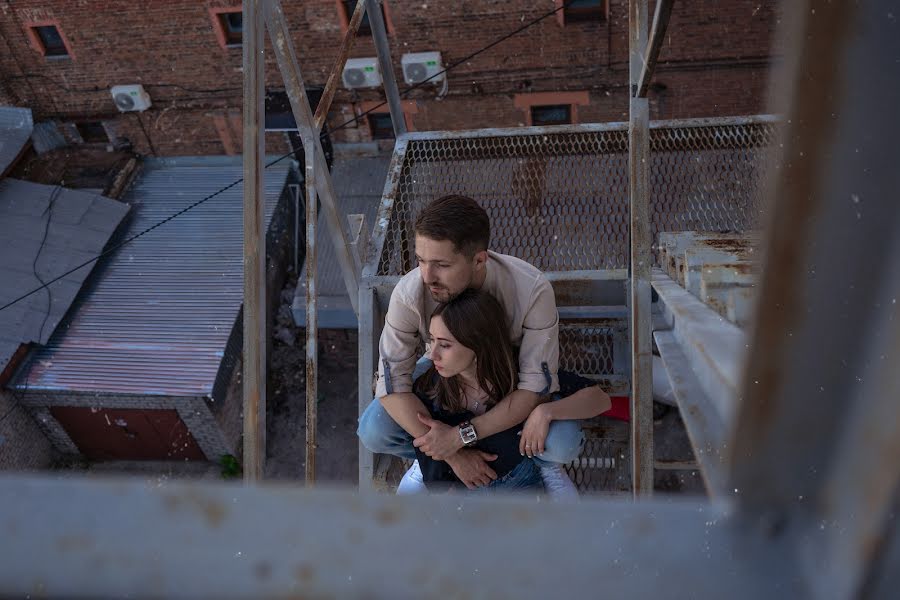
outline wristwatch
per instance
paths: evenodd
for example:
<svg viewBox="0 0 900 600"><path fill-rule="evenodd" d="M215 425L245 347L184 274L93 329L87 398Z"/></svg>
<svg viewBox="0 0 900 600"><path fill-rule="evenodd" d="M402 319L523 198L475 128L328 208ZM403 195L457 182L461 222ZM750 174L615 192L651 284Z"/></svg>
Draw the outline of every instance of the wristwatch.
<svg viewBox="0 0 900 600"><path fill-rule="evenodd" d="M470 422L466 421L459 425L459 433L462 441L465 446L471 446L477 441L478 437L474 427Z"/></svg>

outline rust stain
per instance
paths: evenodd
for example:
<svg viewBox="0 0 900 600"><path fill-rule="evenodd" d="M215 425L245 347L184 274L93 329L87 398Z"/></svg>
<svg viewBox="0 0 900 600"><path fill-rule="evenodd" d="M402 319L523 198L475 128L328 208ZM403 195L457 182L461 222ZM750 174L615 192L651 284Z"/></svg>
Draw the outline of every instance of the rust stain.
<svg viewBox="0 0 900 600"><path fill-rule="evenodd" d="M300 563L294 571L295 578L302 584L310 584L315 578L315 569L313 566L306 563Z"/></svg>
<svg viewBox="0 0 900 600"><path fill-rule="evenodd" d="M204 517L206 522L210 527L217 528L223 523L227 514L227 510L223 505L216 501L193 492L185 492L181 494L171 494L163 496L163 504L166 510L172 512L178 511L184 506L199 510Z"/></svg>
<svg viewBox="0 0 900 600"><path fill-rule="evenodd" d="M396 509L387 507L384 507L377 510L375 514L376 521L381 525L388 526L398 523L401 519L400 511Z"/></svg>
<svg viewBox="0 0 900 600"><path fill-rule="evenodd" d="M272 568L271 564L266 561L261 561L254 566L254 573L257 578L263 580L268 578L271 576Z"/></svg>
<svg viewBox="0 0 900 600"><path fill-rule="evenodd" d="M65 535L57 538L56 545L60 552L64 552L81 551L94 544L91 537L86 535L76 535Z"/></svg>

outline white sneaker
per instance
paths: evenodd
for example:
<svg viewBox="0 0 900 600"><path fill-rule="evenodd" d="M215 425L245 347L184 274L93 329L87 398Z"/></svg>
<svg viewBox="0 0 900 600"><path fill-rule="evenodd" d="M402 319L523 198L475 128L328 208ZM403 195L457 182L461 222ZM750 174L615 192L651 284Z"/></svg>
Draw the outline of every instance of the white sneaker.
<svg viewBox="0 0 900 600"><path fill-rule="evenodd" d="M575 486L561 465L544 463L539 465L546 492L552 501L573 501L579 499L579 494Z"/></svg>
<svg viewBox="0 0 900 600"><path fill-rule="evenodd" d="M403 476L398 486L396 493L398 495L411 495L415 494L426 493L427 489L424 483L423 475L420 469L417 459Z"/></svg>

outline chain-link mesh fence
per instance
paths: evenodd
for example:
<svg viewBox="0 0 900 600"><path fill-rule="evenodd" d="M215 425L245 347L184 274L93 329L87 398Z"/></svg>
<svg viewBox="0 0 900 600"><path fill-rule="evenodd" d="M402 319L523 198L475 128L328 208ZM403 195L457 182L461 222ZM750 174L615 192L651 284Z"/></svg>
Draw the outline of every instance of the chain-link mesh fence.
<svg viewBox="0 0 900 600"><path fill-rule="evenodd" d="M545 271L624 268L628 260L628 138L625 124L615 127L570 126L492 135L422 136L409 140L399 176L378 269L378 275L401 275L414 266L412 227L416 216L428 202L454 192L475 198L487 211L492 223L492 250L517 256ZM775 122L768 117L738 119L707 119L703 121L656 123L651 130L650 181L650 207L654 242L659 231L690 230L748 230L757 226L760 215L760 185L765 176L764 159L774 138Z"/></svg>

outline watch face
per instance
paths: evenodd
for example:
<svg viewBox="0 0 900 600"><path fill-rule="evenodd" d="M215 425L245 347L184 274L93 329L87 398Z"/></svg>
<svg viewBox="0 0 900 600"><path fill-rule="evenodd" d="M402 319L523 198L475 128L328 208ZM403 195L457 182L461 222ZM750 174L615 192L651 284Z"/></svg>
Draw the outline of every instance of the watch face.
<svg viewBox="0 0 900 600"><path fill-rule="evenodd" d="M460 436L464 444L469 444L474 443L477 439L477 435L472 424L466 423L460 426Z"/></svg>

